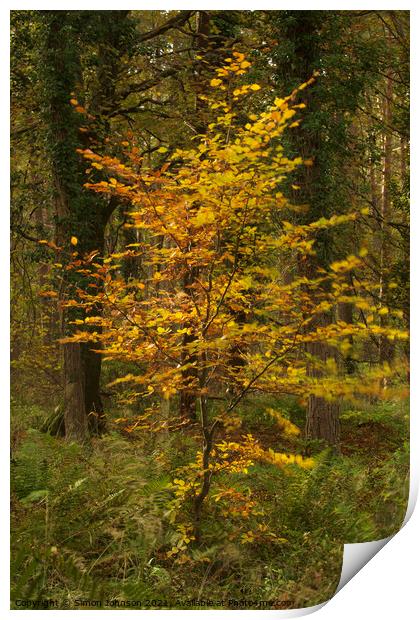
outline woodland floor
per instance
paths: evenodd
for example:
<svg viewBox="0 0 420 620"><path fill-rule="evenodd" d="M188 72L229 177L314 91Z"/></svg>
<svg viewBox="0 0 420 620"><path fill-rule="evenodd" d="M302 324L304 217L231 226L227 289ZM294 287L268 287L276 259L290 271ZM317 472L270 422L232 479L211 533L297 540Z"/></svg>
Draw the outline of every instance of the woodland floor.
<svg viewBox="0 0 420 620"><path fill-rule="evenodd" d="M167 515L173 491L167 490L176 470L192 460L199 445L194 426L180 434L125 433L117 422L110 422L110 432L84 448L38 431L47 411L43 407L12 403L12 608L17 609L17 599L52 600L51 606L68 609L121 608L195 608L270 609L309 606L327 600L334 592L340 576L343 543L380 539L398 530L405 516L408 490L408 405L400 402L373 403L360 410L343 406L341 455L299 438L284 440L272 420L263 413L266 406L274 406L302 429L305 412L294 399L251 398L241 408L242 428L230 434L229 441L238 440L242 434L252 433L265 448L314 456L317 464L312 470L256 464L245 474L231 474L214 482L214 492L229 486L256 503L254 514L234 515L231 505L213 501L204 510L202 542L190 545L182 562L166 557L176 537L175 526ZM261 523L282 539L282 543L258 540L243 543L246 532L256 532ZM114 410L113 419L121 417L121 410Z"/></svg>

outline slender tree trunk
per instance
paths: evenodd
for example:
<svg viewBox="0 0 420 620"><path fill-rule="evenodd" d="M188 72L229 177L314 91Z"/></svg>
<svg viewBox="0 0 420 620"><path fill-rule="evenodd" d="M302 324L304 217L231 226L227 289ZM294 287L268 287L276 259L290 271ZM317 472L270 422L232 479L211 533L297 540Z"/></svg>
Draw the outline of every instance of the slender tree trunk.
<svg viewBox="0 0 420 620"><path fill-rule="evenodd" d="M407 139L401 136L400 167L401 183L402 191L404 191L408 183L408 173L407 169L408 157L408 150ZM410 329L410 303L408 281L405 289L405 293L403 296L403 313L405 328ZM402 235L402 239L403 259L406 266L408 267L410 260L410 237L409 237L408 228L406 233ZM407 339L404 344L404 351L408 367L407 374L407 381L410 382L410 373L409 369L410 357L410 339ZM408 224L408 218L405 218L404 223Z"/></svg>
<svg viewBox="0 0 420 620"><path fill-rule="evenodd" d="M183 383L183 387L180 391L180 400L179 405L180 415L188 418L193 421L197 420L197 389L198 385L197 364L198 360L197 356L191 349L191 347L197 339L197 335L193 331L190 333L183 333L182 348L181 352L183 368L181 372ZM195 293L190 289L198 276L198 269L190 267L185 275L183 283L183 289L189 296ZM188 322L184 322L184 327L193 329L193 325Z"/></svg>
<svg viewBox="0 0 420 620"><path fill-rule="evenodd" d="M353 324L353 304L345 302L338 303L337 312L339 320L343 321L348 324ZM352 356L352 352L351 347L349 353L344 354L344 366L346 374L354 374L356 369L354 360ZM350 335L348 338L350 346L354 345L353 344L353 337Z"/></svg>
<svg viewBox="0 0 420 620"><path fill-rule="evenodd" d="M379 300L379 306L387 306L387 297L385 288L390 260L390 248L388 244L388 237L389 229L388 224L390 212L391 200L390 192L392 171L392 135L389 128L392 124L392 103L393 89L391 76L388 76L384 101L384 110L383 114L386 129L384 139L384 150L382 184L380 232L380 277ZM381 364L391 361L394 352L392 344L386 336L380 336L379 341L379 361ZM381 315L380 320L381 327L386 327L388 323L387 315ZM382 386L386 388L386 379L382 378Z"/></svg>
<svg viewBox="0 0 420 620"><path fill-rule="evenodd" d="M208 404L206 396L201 394L199 398L200 410L200 420L203 445L202 464L202 482L200 490L195 496L193 502L194 516L193 531L196 543L200 542L201 534L201 521L203 504L210 490L213 471L209 468L210 462L210 455L213 447L214 431L213 427L213 433L209 427L208 412ZM205 386L206 370L200 380L201 387Z"/></svg>

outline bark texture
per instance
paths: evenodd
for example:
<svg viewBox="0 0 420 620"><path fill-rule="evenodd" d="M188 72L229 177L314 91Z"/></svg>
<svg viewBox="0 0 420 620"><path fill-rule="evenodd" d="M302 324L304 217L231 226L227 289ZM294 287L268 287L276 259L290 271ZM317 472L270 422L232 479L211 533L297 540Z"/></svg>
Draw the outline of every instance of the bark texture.
<svg viewBox="0 0 420 620"><path fill-rule="evenodd" d="M89 436L88 419L86 414L85 397L85 388L84 379L85 377L81 343L67 343L64 347L63 352L64 356L65 398L64 418L66 439L70 441L85 442Z"/></svg>

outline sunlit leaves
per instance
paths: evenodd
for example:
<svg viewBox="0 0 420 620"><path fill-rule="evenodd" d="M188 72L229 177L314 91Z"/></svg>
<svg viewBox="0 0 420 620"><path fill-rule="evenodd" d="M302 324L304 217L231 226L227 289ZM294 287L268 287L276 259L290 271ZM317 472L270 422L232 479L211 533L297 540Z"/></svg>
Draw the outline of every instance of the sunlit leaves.
<svg viewBox="0 0 420 620"><path fill-rule="evenodd" d="M221 404L210 415L202 414L201 427L204 450L197 451L195 460L177 471L169 488L173 495L167 517L180 528L167 556L184 560L192 537L184 508L198 499L206 481L216 479L219 474L246 475L257 462L276 467L313 468L314 460L265 448L251 435L236 436L242 427L235 407L248 393L295 394L305 399L314 394L331 401L378 393L378 377L385 372L381 367L363 373L363 377L343 377L334 355L323 359L308 354L308 345L325 344L356 357L367 339L381 335L393 340L407 337L397 326L383 327L381 317L392 312L383 305L374 306L370 299L371 284L352 276L361 272L365 251L343 256L310 276L290 267L312 257L317 234L356 220L360 212L324 217L304 225L289 214L305 208L288 202L285 196L291 172L312 162L302 157L288 158L282 146L283 134L298 124L301 105L295 103L296 90L285 98L278 97L259 114L242 114L241 104L260 91L260 84L244 83L249 62L236 50L210 82L208 94L201 96L213 116L206 131L194 137L188 148L156 148L158 155L168 153L165 164L147 166L127 139L123 159L101 155L89 149L79 151L94 169L86 187L96 193L119 197L127 207L127 226L135 230L138 238L100 263L78 255L71 266L87 278L89 285L61 303L83 308L90 316L74 321L79 330L65 342L99 342L105 359L125 361L137 367L111 383L127 390L127 403L141 398L148 406L158 397L165 404L186 389L205 406L211 398ZM351 304L357 316L352 324L339 320L327 325L319 324L319 315L334 311L339 303ZM240 505L238 519L258 509L251 498L240 498L225 489L213 496L222 511L230 496ZM279 433L292 441L300 430L278 411L268 409ZM120 262L135 258L141 265L141 277L123 280ZM169 420L153 420L148 416L128 429L169 429ZM245 531L243 543L252 544L271 533ZM99 306L105 310L101 321L94 309ZM318 372L308 376L308 364ZM298 89L312 84L312 78Z"/></svg>

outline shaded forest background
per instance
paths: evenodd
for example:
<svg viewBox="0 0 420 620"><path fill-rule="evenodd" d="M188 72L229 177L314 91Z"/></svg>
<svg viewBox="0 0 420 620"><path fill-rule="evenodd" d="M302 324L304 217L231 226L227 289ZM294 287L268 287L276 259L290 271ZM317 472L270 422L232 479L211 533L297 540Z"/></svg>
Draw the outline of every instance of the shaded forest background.
<svg viewBox="0 0 420 620"><path fill-rule="evenodd" d="M80 599L159 601L154 607L190 607L192 598L268 600L268 608L314 605L332 595L340 575L342 543L380 539L399 529L405 513L408 472L409 245L409 13L403 11L11 11L11 161L11 300L13 597L52 597L78 608ZM278 164L285 174L264 197L283 201L288 216L272 207L248 226L246 243L229 220L213 280L232 274L204 333L208 334L224 311L231 329L224 358L219 333L205 347L188 302L180 309L162 302L179 291L200 308L199 284L203 272L212 284L213 267L201 253L214 224L197 201L189 204L190 239L183 269L169 262L177 244L165 228L139 223L140 190L126 189L145 174L152 178L143 195L161 198L161 176L182 187L181 169L191 176L190 190L211 156L204 146L188 169L185 162L199 143L223 152L210 128L218 123L240 140L243 126L251 133L266 110L283 115L291 108L299 122L272 139L284 158L275 160L275 150L259 168L267 177ZM216 98L236 66L235 116L224 126L218 114L231 114ZM296 305L270 309L258 282L275 286ZM308 322L301 342L287 332L288 344L278 343L297 316ZM297 244L271 253L267 239L286 239L295 234ZM143 392L126 383L145 376ZM263 349L267 332L277 345ZM328 272L332 279L318 285L319 274ZM307 231L312 227L310 245L305 245Z"/></svg>

